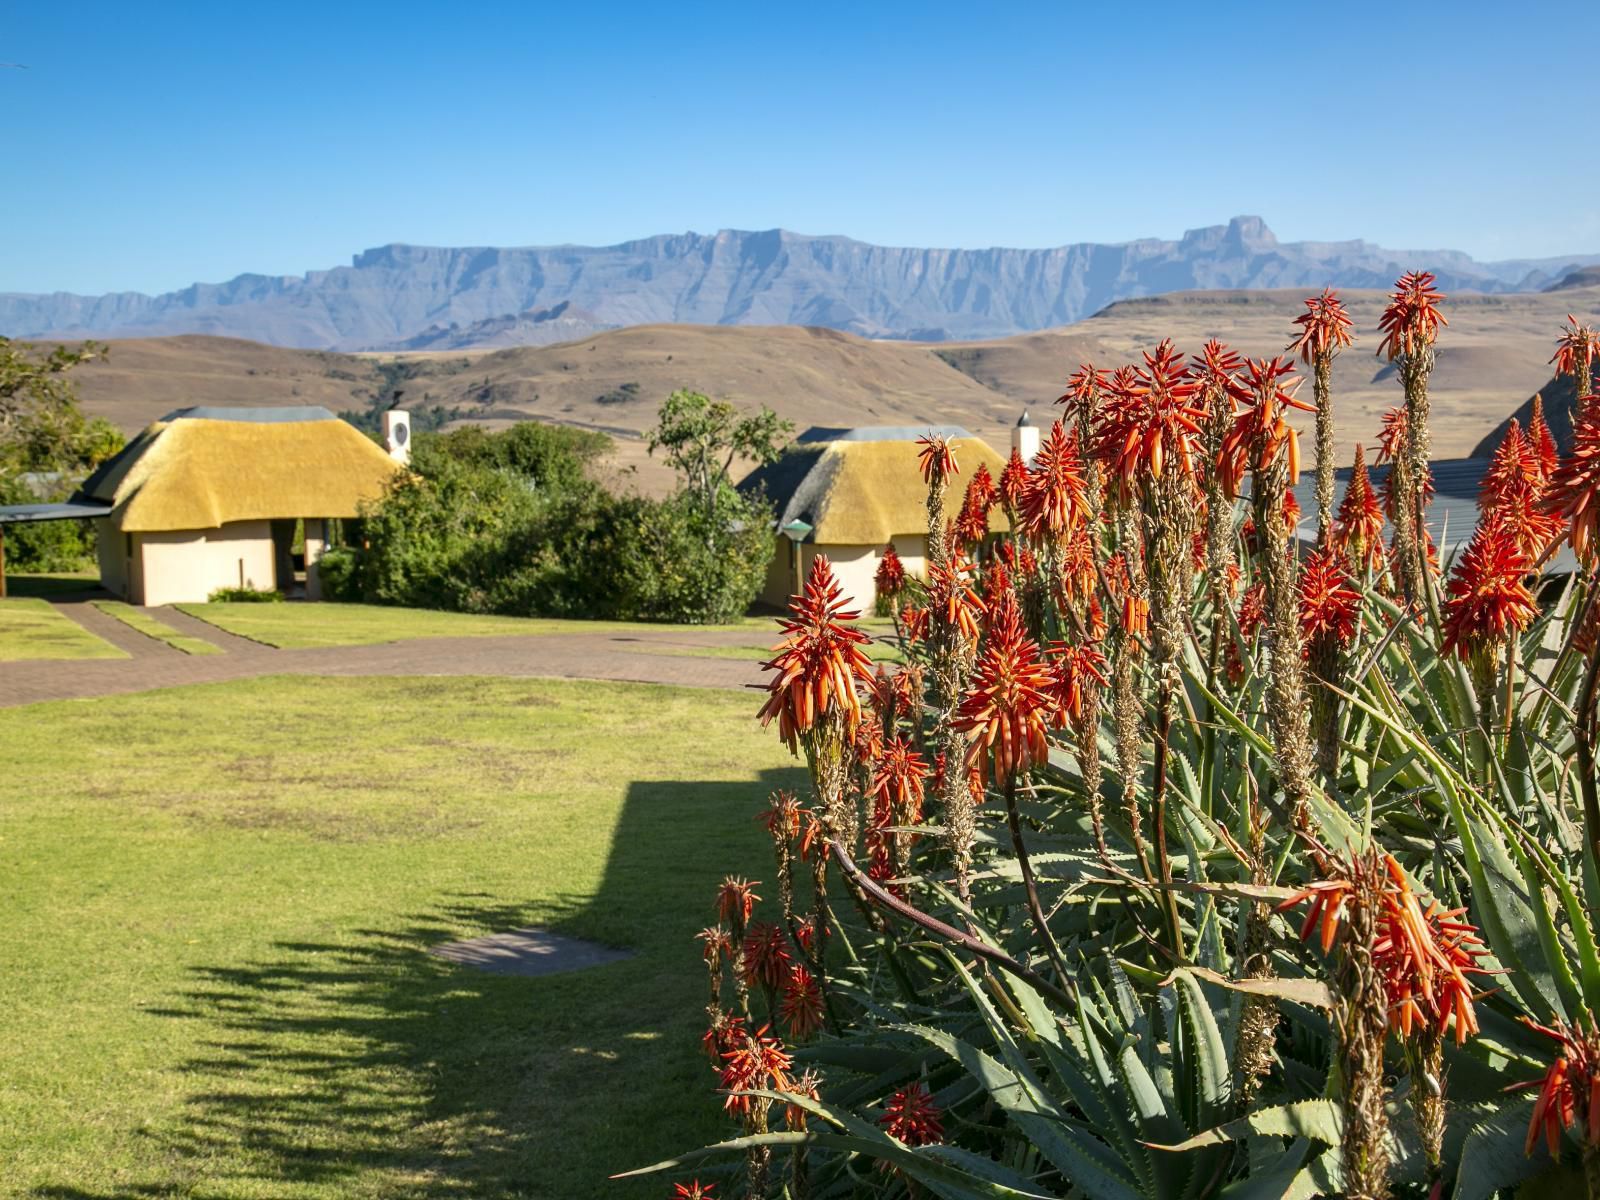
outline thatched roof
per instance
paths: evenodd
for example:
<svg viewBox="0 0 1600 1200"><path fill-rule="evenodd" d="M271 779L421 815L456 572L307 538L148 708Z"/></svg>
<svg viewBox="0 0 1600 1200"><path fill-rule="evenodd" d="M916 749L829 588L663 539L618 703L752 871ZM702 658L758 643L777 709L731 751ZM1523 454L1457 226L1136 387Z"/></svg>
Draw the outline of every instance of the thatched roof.
<svg viewBox="0 0 1600 1200"><path fill-rule="evenodd" d="M93 472L75 499L110 503L112 524L126 533L210 529L241 520L344 517L358 517L362 503L380 498L388 481L401 468L381 447L325 409L182 409L145 428L123 451Z"/></svg>
<svg viewBox="0 0 1600 1200"><path fill-rule="evenodd" d="M930 432L926 427L865 427L851 430L814 428L805 432L775 464L755 470L740 485L741 490L761 489L774 506L779 527L797 519L814 526L807 540L820 545L882 545L894 536L911 536L927 532L926 487L921 478L916 439ZM958 427L939 427L931 431L950 438L961 474L952 484L949 507L952 518L959 507L961 490L974 469L983 462L997 480L1006 461L984 442ZM1004 514L991 512L991 527L1005 529Z"/></svg>

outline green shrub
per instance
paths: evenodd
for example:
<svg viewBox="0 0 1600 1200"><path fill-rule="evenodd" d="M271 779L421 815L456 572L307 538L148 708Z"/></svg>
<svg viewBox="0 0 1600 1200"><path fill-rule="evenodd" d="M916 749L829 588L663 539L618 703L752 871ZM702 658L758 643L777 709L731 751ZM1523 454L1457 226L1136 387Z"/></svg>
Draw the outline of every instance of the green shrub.
<svg viewBox="0 0 1600 1200"><path fill-rule="evenodd" d="M11 571L42 573L80 570L95 565L97 544L94 523L88 520L60 520L11 524L4 529L6 568ZM48 502L52 498L41 495L18 479L0 482L0 504L31 504Z"/></svg>
<svg viewBox="0 0 1600 1200"><path fill-rule="evenodd" d="M277 603L284 602L285 598L281 591L273 590L262 590L246 587L228 587L214 590L207 599L213 603Z"/></svg>
<svg viewBox="0 0 1600 1200"><path fill-rule="evenodd" d="M347 546L336 546L326 550L315 565L321 584L323 598L329 600L355 602L362 599L358 577L360 562L359 551Z"/></svg>

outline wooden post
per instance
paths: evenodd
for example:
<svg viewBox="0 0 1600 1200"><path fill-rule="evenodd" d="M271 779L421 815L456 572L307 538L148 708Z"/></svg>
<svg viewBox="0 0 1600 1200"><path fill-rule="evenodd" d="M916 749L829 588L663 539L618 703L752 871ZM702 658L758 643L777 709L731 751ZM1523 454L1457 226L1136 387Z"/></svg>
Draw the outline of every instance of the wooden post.
<svg viewBox="0 0 1600 1200"><path fill-rule="evenodd" d="M0 524L0 599L6 598L7 594L5 571L5 559L4 526Z"/></svg>

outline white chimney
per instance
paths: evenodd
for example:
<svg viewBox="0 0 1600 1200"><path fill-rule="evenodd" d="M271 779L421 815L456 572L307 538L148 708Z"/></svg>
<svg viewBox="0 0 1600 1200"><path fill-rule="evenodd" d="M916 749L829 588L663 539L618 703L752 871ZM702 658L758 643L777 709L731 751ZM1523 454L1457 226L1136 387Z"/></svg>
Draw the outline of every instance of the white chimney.
<svg viewBox="0 0 1600 1200"><path fill-rule="evenodd" d="M409 413L400 409L389 409L382 413L382 432L385 446L390 456L401 464L409 464L411 426ZM1035 445L1037 445L1037 434L1035 434Z"/></svg>
<svg viewBox="0 0 1600 1200"><path fill-rule="evenodd" d="M1028 413L1025 409L1012 431L1011 447L1017 451L1024 462L1030 465L1037 454L1040 446L1040 431L1031 421Z"/></svg>

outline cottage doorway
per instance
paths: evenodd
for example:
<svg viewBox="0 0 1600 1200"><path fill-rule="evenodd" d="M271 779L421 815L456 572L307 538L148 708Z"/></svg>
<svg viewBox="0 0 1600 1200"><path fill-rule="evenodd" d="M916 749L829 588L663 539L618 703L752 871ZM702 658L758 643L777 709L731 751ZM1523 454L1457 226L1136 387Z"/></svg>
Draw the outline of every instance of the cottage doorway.
<svg viewBox="0 0 1600 1200"><path fill-rule="evenodd" d="M286 596L290 595L296 587L297 583L293 553L297 522L293 519L271 520L271 534L273 546L274 588Z"/></svg>

